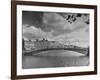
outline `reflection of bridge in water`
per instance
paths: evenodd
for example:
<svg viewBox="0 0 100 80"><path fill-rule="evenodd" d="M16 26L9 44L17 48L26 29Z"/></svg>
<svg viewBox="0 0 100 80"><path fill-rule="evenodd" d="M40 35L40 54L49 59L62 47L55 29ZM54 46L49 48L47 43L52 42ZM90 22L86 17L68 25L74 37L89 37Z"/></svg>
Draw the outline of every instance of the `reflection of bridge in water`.
<svg viewBox="0 0 100 80"><path fill-rule="evenodd" d="M77 49L79 48L48 48L44 49L34 50L28 52L24 52L25 55L35 55L38 54L36 55L43 54L39 52L42 52L55 50L65 50L72 51L84 54L85 55L89 55L89 48Z"/></svg>

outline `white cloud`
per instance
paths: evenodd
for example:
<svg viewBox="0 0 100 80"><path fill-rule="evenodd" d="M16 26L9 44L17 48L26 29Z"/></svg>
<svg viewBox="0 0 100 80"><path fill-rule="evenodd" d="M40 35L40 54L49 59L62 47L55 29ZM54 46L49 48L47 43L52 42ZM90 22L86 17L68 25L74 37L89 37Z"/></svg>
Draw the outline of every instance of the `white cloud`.
<svg viewBox="0 0 100 80"><path fill-rule="evenodd" d="M65 42L70 41L70 43L74 45L82 46L85 47L83 46L88 46L89 44L89 32L84 31L89 27L86 27L78 31L75 31L71 33L65 33L57 36L53 36L52 34L54 31L53 30L50 32L45 32L39 28L34 27L36 26L31 26L27 27L23 26L26 28L23 28L23 37L26 39L37 39L38 37L38 39L42 38L46 38L46 39L50 40L54 41L53 40L61 42L65 44L68 44ZM76 42L77 39L79 42Z"/></svg>
<svg viewBox="0 0 100 80"><path fill-rule="evenodd" d="M43 23L46 27L43 29L46 30L48 31L46 32L51 31L53 30L53 32L54 30L53 35L56 36L66 33L70 33L74 31L79 30L86 27L88 27L90 26L85 23L85 21L90 17L85 17L83 16L79 18L77 18L77 20L71 24L69 23L68 22L66 19L57 13L44 13L43 19Z"/></svg>
<svg viewBox="0 0 100 80"><path fill-rule="evenodd" d="M46 35L45 32L44 32L39 28L34 27L36 26L30 26L26 28L23 28L23 35L25 38L32 39L41 38L45 36Z"/></svg>

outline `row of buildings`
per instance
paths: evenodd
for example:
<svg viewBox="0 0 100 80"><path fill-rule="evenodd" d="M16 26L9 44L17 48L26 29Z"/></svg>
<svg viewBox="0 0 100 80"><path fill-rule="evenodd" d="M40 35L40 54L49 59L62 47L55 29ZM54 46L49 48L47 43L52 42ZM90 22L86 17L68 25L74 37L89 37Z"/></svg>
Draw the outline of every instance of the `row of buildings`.
<svg viewBox="0 0 100 80"><path fill-rule="evenodd" d="M36 39L35 41L28 40L30 41L25 41L23 38L23 50L36 50L43 49L56 48L75 48L77 46L69 45L65 45L55 41L49 41L45 39L39 40L40 39ZM79 48L80 48L80 47L79 46Z"/></svg>

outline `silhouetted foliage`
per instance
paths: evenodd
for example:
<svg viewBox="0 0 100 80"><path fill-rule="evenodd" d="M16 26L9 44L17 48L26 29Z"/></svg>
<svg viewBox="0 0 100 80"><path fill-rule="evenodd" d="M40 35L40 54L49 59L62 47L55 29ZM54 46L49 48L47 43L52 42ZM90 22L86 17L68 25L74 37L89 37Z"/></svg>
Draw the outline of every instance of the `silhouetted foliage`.
<svg viewBox="0 0 100 80"><path fill-rule="evenodd" d="M88 52L87 56L89 56L89 46L88 48Z"/></svg>
<svg viewBox="0 0 100 80"><path fill-rule="evenodd" d="M22 50L25 50L25 43L23 38L22 41Z"/></svg>
<svg viewBox="0 0 100 80"><path fill-rule="evenodd" d="M79 13L78 15L77 13L77 17L81 17L83 15Z"/></svg>
<svg viewBox="0 0 100 80"><path fill-rule="evenodd" d="M89 24L89 18L88 21L84 22L87 24Z"/></svg>

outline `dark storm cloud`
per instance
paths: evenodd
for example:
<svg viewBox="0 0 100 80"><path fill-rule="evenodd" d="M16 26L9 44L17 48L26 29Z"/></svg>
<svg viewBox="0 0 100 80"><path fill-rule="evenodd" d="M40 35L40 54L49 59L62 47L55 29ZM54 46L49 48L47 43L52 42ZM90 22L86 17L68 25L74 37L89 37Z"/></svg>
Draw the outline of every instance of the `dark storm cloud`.
<svg viewBox="0 0 100 80"><path fill-rule="evenodd" d="M37 12L33 11L35 12L31 11L22 11L22 24L28 24L30 26L34 25L36 27L41 27L42 26L42 22L43 12Z"/></svg>

